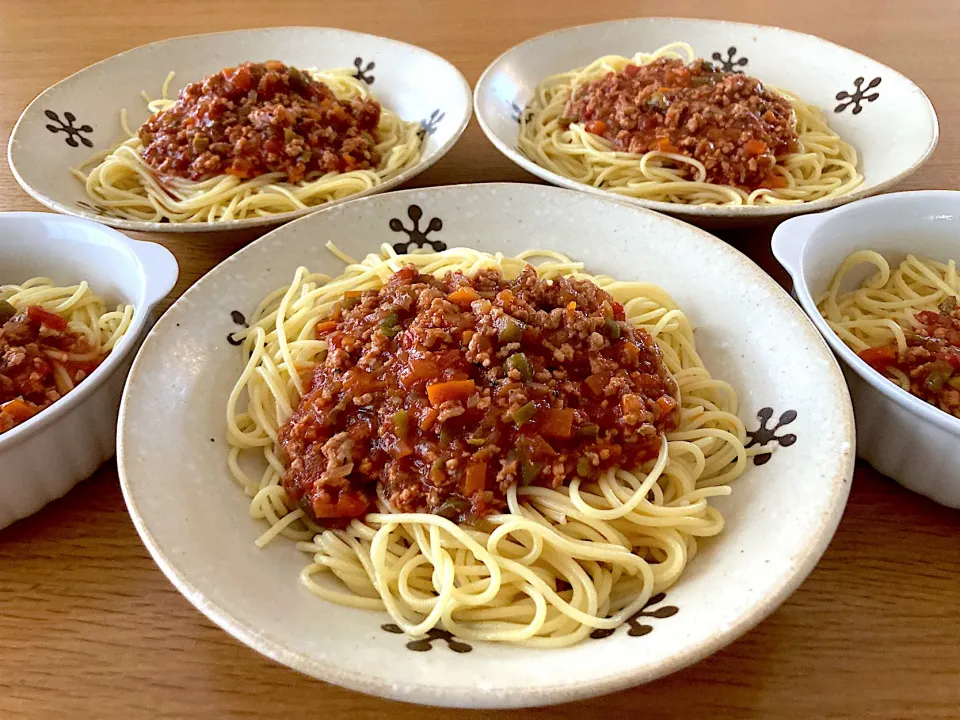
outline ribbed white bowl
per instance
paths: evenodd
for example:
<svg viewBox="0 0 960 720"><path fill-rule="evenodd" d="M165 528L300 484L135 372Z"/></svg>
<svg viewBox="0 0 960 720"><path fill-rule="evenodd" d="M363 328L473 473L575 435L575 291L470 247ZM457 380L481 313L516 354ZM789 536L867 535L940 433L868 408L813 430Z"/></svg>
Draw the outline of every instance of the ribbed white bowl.
<svg viewBox="0 0 960 720"><path fill-rule="evenodd" d="M128 303L135 306L134 323L104 363L72 392L30 420L0 436L0 528L29 515L68 492L76 484L87 477L114 454L117 419L122 391L133 357L146 332L151 309L172 289L179 272L174 256L160 245L131 240L118 232L93 222L45 213L0 213L0 283L18 283L35 276L47 276L66 286L86 279L96 293L105 297L109 304Z"/></svg>
<svg viewBox="0 0 960 720"><path fill-rule="evenodd" d="M908 253L939 260L960 259L960 192L942 191L893 193L857 202L823 214L787 220L774 232L772 252L793 277L795 296L841 361L853 400L857 430L858 455L903 486L947 506L960 508L960 420L921 400L880 375L862 360L830 329L817 310L814 298L826 290L838 267L851 252L866 249L877 251L893 264L901 261Z"/></svg>

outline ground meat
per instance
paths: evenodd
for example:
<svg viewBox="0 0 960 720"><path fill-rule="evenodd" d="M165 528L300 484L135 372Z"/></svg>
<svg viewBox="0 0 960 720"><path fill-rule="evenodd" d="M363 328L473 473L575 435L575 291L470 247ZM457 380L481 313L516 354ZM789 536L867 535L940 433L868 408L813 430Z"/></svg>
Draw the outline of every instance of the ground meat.
<svg viewBox="0 0 960 720"><path fill-rule="evenodd" d="M955 297L949 297L939 307L940 312L924 311L917 313L916 318L919 324L915 330L905 332L908 349L901 355L896 344L867 349L860 352L860 357L877 370L888 377L897 378L895 370L909 378L911 393L949 413L960 418L960 308Z"/></svg>
<svg viewBox="0 0 960 720"><path fill-rule="evenodd" d="M76 362L70 360L70 354L89 355L92 349L86 337L69 330L65 319L38 306L30 306L19 312L6 301L0 301L0 434L25 421L56 401L74 385L88 376L102 361L105 355L88 360ZM70 382L65 386L62 378L58 380L55 370L59 366Z"/></svg>
<svg viewBox="0 0 960 720"><path fill-rule="evenodd" d="M199 182L224 173L246 179L273 172L283 173L290 182L300 182L307 174L338 172L375 167L380 162L375 147L379 140L380 104L356 98L349 102L341 102L327 86L301 71L275 61L245 64L219 72L183 89L173 105L149 118L139 129L143 160L162 176L180 177Z"/></svg>
<svg viewBox="0 0 960 720"><path fill-rule="evenodd" d="M325 359L306 376L306 393L279 436L286 470L282 485L314 518L335 523L370 512L379 496L400 512L433 512L458 521L503 511L507 489L517 483L556 487L579 475L590 480L613 466L635 468L658 455L661 434L677 427L676 385L667 374L654 340L626 321L623 307L593 283L565 278L544 282L529 265L512 281L495 270L483 270L470 277L456 272L437 279L408 266L394 274L382 289L349 295L335 306L331 318L319 324L317 334L329 344Z"/></svg>
<svg viewBox="0 0 960 720"><path fill-rule="evenodd" d="M765 88L759 80L739 73L721 72L708 62L699 59L688 65L677 59L661 59L644 66L629 65L617 73L610 72L603 78L575 88L565 109L561 124L583 123L587 131L610 140L618 150L638 154L659 151L685 155L698 160L706 167L706 181L752 189L760 187L783 187L782 177L771 172L777 157L797 149L796 121L789 100ZM681 163L679 169L689 177L693 177L693 167Z"/></svg>

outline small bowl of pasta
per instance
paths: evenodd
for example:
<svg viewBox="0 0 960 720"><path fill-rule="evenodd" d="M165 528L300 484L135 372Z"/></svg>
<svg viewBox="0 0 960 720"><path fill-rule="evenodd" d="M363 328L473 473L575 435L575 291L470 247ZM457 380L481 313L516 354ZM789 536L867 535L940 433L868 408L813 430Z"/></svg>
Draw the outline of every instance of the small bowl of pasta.
<svg viewBox="0 0 960 720"><path fill-rule="evenodd" d="M920 191L891 194L868 199L819 215L792 219L780 225L773 237L773 253L794 279L794 294L842 362L855 407L859 456L907 488L948 506L960 508L960 328L960 193L949 191Z"/></svg>
<svg viewBox="0 0 960 720"><path fill-rule="evenodd" d="M120 398L129 367L148 326L151 311L172 288L179 274L174 256L160 245L132 240L117 232L90 221L39 213L0 213L0 528L33 513L71 489L113 455Z"/></svg>

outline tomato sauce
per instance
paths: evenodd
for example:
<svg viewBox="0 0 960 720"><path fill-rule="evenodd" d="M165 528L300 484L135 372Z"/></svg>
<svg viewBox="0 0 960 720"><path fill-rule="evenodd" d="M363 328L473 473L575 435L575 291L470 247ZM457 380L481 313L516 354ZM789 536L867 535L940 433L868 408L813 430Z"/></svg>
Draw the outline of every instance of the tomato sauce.
<svg viewBox="0 0 960 720"><path fill-rule="evenodd" d="M397 272L382 289L346 296L316 331L328 344L328 354L307 376L307 391L280 436L286 470L282 486L316 519L336 522L372 511L378 496L400 512L431 512L459 521L505 511L507 490L516 483L555 488L578 476L591 480L612 467L634 469L659 454L662 434L678 426L675 383L667 374L654 339L625 320L623 306L591 282L562 278L544 282L529 265L515 280L507 280L497 270L483 270L470 277L455 272L438 279L408 267Z"/></svg>
<svg viewBox="0 0 960 720"><path fill-rule="evenodd" d="M329 87L302 71L275 61L245 64L223 70L183 89L174 104L150 117L139 129L143 160L162 176L201 181L225 174L248 180L268 173L282 173L289 182L297 183L309 176L376 167L380 160L375 148L379 141L380 105L375 101L356 98L349 102L340 101Z"/></svg>

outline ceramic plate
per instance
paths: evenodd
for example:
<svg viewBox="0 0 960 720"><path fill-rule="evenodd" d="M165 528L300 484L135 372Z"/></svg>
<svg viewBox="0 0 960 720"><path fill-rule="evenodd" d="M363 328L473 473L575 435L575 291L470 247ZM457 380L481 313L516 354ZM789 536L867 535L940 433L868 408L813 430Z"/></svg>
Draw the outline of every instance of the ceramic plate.
<svg viewBox="0 0 960 720"><path fill-rule="evenodd" d="M216 223L167 223L141 222L111 217L110 210L94 203L68 169L126 139L120 124L120 109L127 109L129 126L134 129L150 116L140 92L156 98L169 71L177 73L170 90L171 97L185 85L228 67L247 61L279 60L300 68L354 68L356 76L368 83L380 102L407 121L420 122L424 140L421 159L398 176L348 199L389 190L429 168L449 151L467 126L471 115L470 88L460 72L446 60L423 49L391 39L330 28L290 27L238 31L176 38L135 48L81 70L41 93L23 112L12 133L8 149L8 161L18 182L34 198L56 211L90 218L121 229L141 231L218 231L277 224L343 201L269 217Z"/></svg>
<svg viewBox="0 0 960 720"><path fill-rule="evenodd" d="M140 535L162 569L191 602L228 632L268 656L308 674L367 693L414 702L449 706L500 707L550 704L605 693L646 682L697 661L735 639L775 609L809 573L830 540L843 510L853 469L854 433L850 400L836 361L804 314L776 284L747 258L709 234L663 215L568 190L533 185L497 184L444 187L387 194L348 203L277 229L225 261L194 285L157 324L136 361L123 401L119 434L119 466L124 494ZM265 294L290 281L299 264L335 276L343 265L323 247L327 240L360 258L389 242L401 253L417 247L469 247L512 255L529 248L551 248L586 261L588 272L656 283L669 290L697 327L698 347L711 373L734 384L741 401L741 415L756 443L778 443L775 453L758 456L734 486L733 494L716 502L728 521L722 534L704 546L676 585L608 637L560 650L538 650L462 641L440 631L417 643L392 631L388 614L327 605L302 588L297 577L306 560L290 542L275 542L258 551L253 542L264 529L249 516L248 500L228 474L224 416L228 395L244 365L240 353L227 339Z"/></svg>
<svg viewBox="0 0 960 720"><path fill-rule="evenodd" d="M686 41L700 57L713 61L727 71L744 72L772 86L788 90L821 109L829 126L858 151L864 183L846 195L794 206L692 206L614 196L618 199L682 217L731 220L755 218L774 219L832 207L887 189L917 169L935 149L939 133L936 113L924 92L902 74L867 57L817 37L780 28L720 21L664 18L642 18L575 27L536 37L508 50L488 67L476 85L474 102L477 118L485 134L503 154L530 172L551 183L610 197L612 193L573 181L540 167L517 150L519 119L539 82L550 75L581 67L608 53L630 56L639 51L649 52L670 42Z"/></svg>

